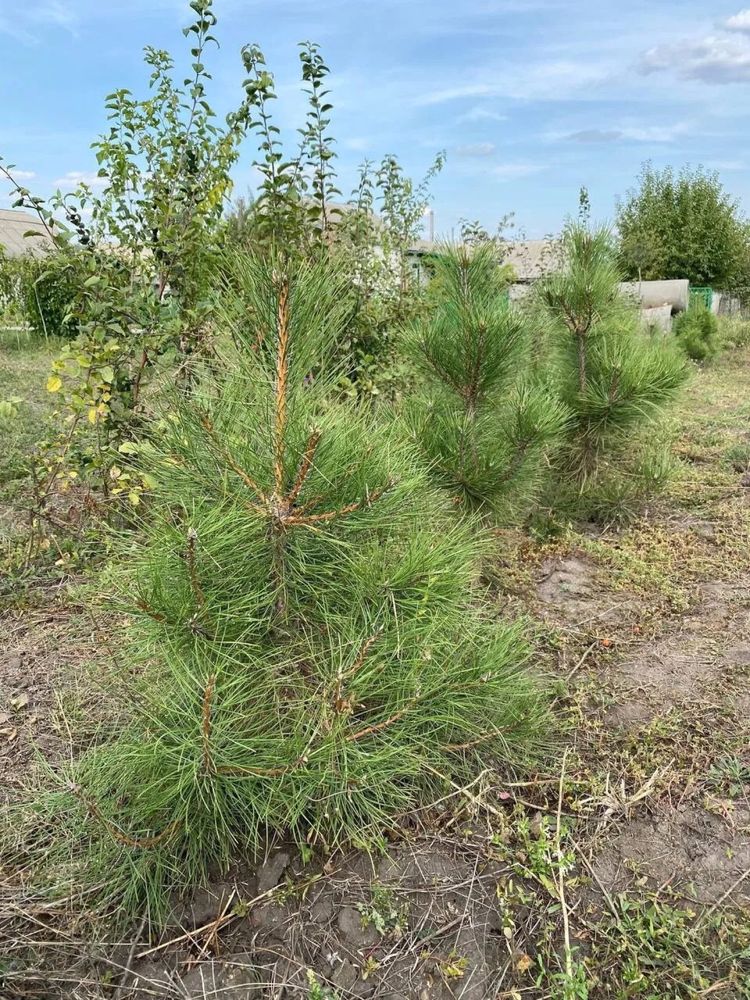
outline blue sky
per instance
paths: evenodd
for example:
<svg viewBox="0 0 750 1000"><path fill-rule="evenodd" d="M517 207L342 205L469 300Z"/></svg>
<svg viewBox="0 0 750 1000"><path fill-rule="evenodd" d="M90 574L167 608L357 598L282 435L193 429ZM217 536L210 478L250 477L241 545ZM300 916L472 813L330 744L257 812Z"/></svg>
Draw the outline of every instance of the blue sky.
<svg viewBox="0 0 750 1000"><path fill-rule="evenodd" d="M432 189L437 231L448 235L461 217L478 218L490 228L506 213L514 211L519 228L531 237L557 230L566 215L576 210L579 186L588 186L596 219L611 217L616 196L625 193L646 158L658 165L700 163L719 171L727 188L750 207L750 11L736 2L571 0L215 0L221 50L210 55L215 84L210 97L217 110L226 111L239 101L242 72L238 51L245 42L259 42L277 79L279 124L292 136L305 111L299 88L296 43L307 38L319 42L329 65L342 190L352 188L358 161L395 151L411 174L420 177L439 149L447 150L447 164ZM190 20L186 1L175 0L0 0L0 153L27 175L27 185L44 194L96 169L88 144L105 126L103 95L120 85L142 94L147 80L141 57L144 44L186 52L180 28ZM252 181L252 151L248 148L236 173L238 193Z"/></svg>

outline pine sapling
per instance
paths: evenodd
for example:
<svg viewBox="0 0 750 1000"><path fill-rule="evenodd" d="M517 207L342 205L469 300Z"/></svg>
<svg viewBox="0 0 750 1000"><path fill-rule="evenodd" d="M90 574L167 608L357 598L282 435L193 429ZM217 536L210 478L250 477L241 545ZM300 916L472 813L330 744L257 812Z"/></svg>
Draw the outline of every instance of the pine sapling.
<svg viewBox="0 0 750 1000"><path fill-rule="evenodd" d="M592 514L601 500L633 497L643 488L663 459L650 457L645 450L642 432L649 426L652 438L665 418L665 408L676 396L688 376L684 359L666 340L649 337L641 328L639 310L622 296L618 286L620 278L611 233L606 229L591 229L581 223L569 225L562 240L563 269L543 279L537 294L548 324L548 342L544 361L550 382L571 414L566 447L557 455L554 506L559 505L565 496L572 497L581 513Z"/></svg>
<svg viewBox="0 0 750 1000"><path fill-rule="evenodd" d="M489 508L497 519L508 521L527 512L539 489L548 465L548 456L561 435L565 420L565 410L530 374L530 329L526 317L508 302L507 281L499 265L495 245L487 242L471 247L465 245L441 247L430 288L432 309L413 326L411 347L423 375L422 391L410 410L416 437L438 480L466 506Z"/></svg>
<svg viewBox="0 0 750 1000"><path fill-rule="evenodd" d="M205 372L190 398L176 397L162 438L145 450L154 488L142 536L123 542L123 557L116 572L126 625L113 642L130 688L129 722L69 766L69 788L53 804L67 829L77 824L86 848L82 861L128 914L145 899L158 917L166 888L196 884L210 866L255 852L268 836L284 832L312 845L372 844L407 811L453 782L471 781L483 767L524 762L538 748L547 720L535 683L523 668L529 652L518 625L499 624L481 610L474 588L482 541L471 525L455 519L441 491L436 491L398 424L348 403L334 402L338 371L329 363L351 307L346 282L328 263L296 264L241 256L232 261L223 292L226 340L214 368Z"/></svg>

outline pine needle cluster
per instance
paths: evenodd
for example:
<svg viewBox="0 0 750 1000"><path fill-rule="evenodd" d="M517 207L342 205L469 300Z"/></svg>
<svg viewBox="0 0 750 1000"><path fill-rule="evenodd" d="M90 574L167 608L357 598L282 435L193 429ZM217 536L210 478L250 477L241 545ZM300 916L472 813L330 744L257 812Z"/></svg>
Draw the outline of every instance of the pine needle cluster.
<svg viewBox="0 0 750 1000"><path fill-rule="evenodd" d="M194 884L211 865L253 852L271 834L282 831L312 845L371 844L407 811L445 787L445 779L468 781L490 763L522 763L538 747L547 719L536 685L524 668L529 653L519 626L498 623L480 609L475 586L482 539L468 519L457 520L396 421L331 399L339 372L330 364L351 306L346 283L325 263L289 265L242 255L233 260L225 284L223 321L229 332L222 359L204 372L190 399L176 399L163 436L150 448L148 470L155 487L143 534L123 541L118 601L128 625L113 643L131 685L132 722L70 765L70 787L55 804L59 816L76 817L87 844L86 861L106 873L106 888L129 908L145 899L158 908L164 887Z"/></svg>
<svg viewBox="0 0 750 1000"><path fill-rule="evenodd" d="M444 245L437 257L430 292L432 307L413 327L410 338L411 350L423 374L422 389L411 408L411 421L417 439L436 477L465 507L490 509L496 520L510 521L527 512L541 486L548 467L548 456L560 439L566 420L565 409L530 372L532 335L527 317L508 302L507 279L500 268L495 243L485 242L472 247Z"/></svg>
<svg viewBox="0 0 750 1000"><path fill-rule="evenodd" d="M539 362L547 369L553 390L570 414L565 446L557 453L554 506L570 501L587 517L613 504L626 506L639 494L659 484L668 465L664 454L649 448L643 436L647 430L652 441L659 439L665 416L665 407L675 398L689 375L684 358L667 340L650 336L641 328L639 311L619 293L620 275L611 233L606 229L590 229L581 223L569 226L562 239L563 270L546 277L539 285L538 297L547 330L544 353Z"/></svg>

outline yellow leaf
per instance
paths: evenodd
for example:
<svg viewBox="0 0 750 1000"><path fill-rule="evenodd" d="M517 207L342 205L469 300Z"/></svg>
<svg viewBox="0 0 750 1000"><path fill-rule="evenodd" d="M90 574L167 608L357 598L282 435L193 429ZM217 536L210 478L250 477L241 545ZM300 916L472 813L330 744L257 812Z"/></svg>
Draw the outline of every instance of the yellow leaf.
<svg viewBox="0 0 750 1000"><path fill-rule="evenodd" d="M130 502L133 506L137 506L140 502L140 497L138 493L134 491L130 491L128 495Z"/></svg>
<svg viewBox="0 0 750 1000"><path fill-rule="evenodd" d="M97 411L95 407L90 407L88 411L88 419L90 423L95 424L97 419Z"/></svg>
<svg viewBox="0 0 750 1000"><path fill-rule="evenodd" d="M46 383L46 387L49 392L57 392L62 386L62 381L60 377L56 375L50 375Z"/></svg>
<svg viewBox="0 0 750 1000"><path fill-rule="evenodd" d="M524 953L518 960L516 964L517 971L520 973L525 973L531 968L533 963L531 959L528 955Z"/></svg>

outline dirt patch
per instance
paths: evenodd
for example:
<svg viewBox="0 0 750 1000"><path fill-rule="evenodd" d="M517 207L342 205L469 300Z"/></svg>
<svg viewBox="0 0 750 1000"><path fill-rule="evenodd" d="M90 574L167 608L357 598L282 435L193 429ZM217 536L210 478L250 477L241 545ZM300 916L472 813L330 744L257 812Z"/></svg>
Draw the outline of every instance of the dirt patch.
<svg viewBox="0 0 750 1000"><path fill-rule="evenodd" d="M585 556L572 554L546 560L542 565L536 593L543 615L563 622L594 629L599 625L623 623L636 617L641 603L635 595L624 592L614 595L607 585L606 571Z"/></svg>
<svg viewBox="0 0 750 1000"><path fill-rule="evenodd" d="M622 828L614 840L594 861L594 870L605 887L614 892L623 892L644 876L654 888L674 890L700 903L732 902L743 905L750 905L750 881L743 877L750 867L750 811L745 806L734 809L730 821L691 804L676 808L662 807L653 816L633 819Z"/></svg>
<svg viewBox="0 0 750 1000"><path fill-rule="evenodd" d="M656 641L639 646L632 655L610 665L606 677L614 690L617 703L606 715L605 724L612 726L640 725L671 708L683 709L723 703L731 719L741 724L746 718L742 701L750 696L750 647L745 640L750 624L746 603L750 600L750 589L718 582L705 584L702 588L704 600L690 617L686 617L678 630L672 630Z"/></svg>
<svg viewBox="0 0 750 1000"><path fill-rule="evenodd" d="M340 863L329 875L305 869L295 851L278 850L253 874L239 872L196 898L186 909L177 911L178 926L201 927L193 942L183 943L133 963L129 985L133 997L307 997L312 977L339 997L418 998L422 1000L490 1000L502 985L514 985L512 935L506 935L497 889L504 869L481 854L435 842L395 847L389 857L374 860L358 854ZM218 936L201 956L207 936L206 926L233 902L237 916L220 936L221 959L210 954L218 947ZM275 886L279 886L272 899L263 899L243 912L243 904Z"/></svg>

